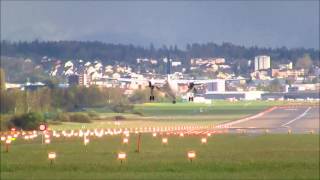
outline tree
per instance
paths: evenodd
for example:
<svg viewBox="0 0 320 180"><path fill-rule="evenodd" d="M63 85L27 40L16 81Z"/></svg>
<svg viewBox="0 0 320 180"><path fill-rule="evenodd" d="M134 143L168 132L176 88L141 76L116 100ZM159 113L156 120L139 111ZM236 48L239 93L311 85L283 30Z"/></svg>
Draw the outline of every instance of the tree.
<svg viewBox="0 0 320 180"><path fill-rule="evenodd" d="M129 97L129 101L132 103L143 103L148 101L149 100L150 92L147 91L149 90L138 90L134 91L132 95Z"/></svg>
<svg viewBox="0 0 320 180"><path fill-rule="evenodd" d="M273 79L275 80L272 80L267 88L270 92L280 92L282 87L280 81L277 79Z"/></svg>
<svg viewBox="0 0 320 180"><path fill-rule="evenodd" d="M305 55L297 60L297 62L296 67L299 68L303 69L305 70L305 74L308 74L309 71L312 66L312 64L313 64L309 54L305 54Z"/></svg>
<svg viewBox="0 0 320 180"><path fill-rule="evenodd" d="M43 115L41 113L31 112L29 113L13 117L11 120L11 121L14 125L15 126L24 130L34 130L38 129L38 128L40 124L45 122L44 119Z"/></svg>
<svg viewBox="0 0 320 180"><path fill-rule="evenodd" d="M6 86L5 85L5 73L3 69L1 67L0 70L0 89L1 91L5 90Z"/></svg>

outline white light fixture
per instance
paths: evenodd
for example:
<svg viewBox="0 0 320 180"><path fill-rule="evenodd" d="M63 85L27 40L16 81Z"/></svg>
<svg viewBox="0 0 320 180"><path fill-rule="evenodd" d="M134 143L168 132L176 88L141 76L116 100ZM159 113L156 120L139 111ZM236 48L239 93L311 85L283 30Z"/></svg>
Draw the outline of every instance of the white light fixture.
<svg viewBox="0 0 320 180"><path fill-rule="evenodd" d="M5 141L6 139L6 137L5 136L1 136L1 141Z"/></svg>
<svg viewBox="0 0 320 180"><path fill-rule="evenodd" d="M48 159L52 160L56 158L56 153L54 152L49 152L48 155Z"/></svg>
<svg viewBox="0 0 320 180"><path fill-rule="evenodd" d="M128 144L129 140L128 138L123 138L123 142L122 140L123 144Z"/></svg>
<svg viewBox="0 0 320 180"><path fill-rule="evenodd" d="M54 160L55 160L56 156L56 153L54 152L49 152L48 154L48 158L50 161L51 166L52 165Z"/></svg>
<svg viewBox="0 0 320 180"><path fill-rule="evenodd" d="M168 144L168 139L165 137L163 137L162 140L162 144Z"/></svg>
<svg viewBox="0 0 320 180"><path fill-rule="evenodd" d="M187 156L190 161L191 163L192 161L192 160L196 158L196 152L194 151L188 151Z"/></svg>
<svg viewBox="0 0 320 180"><path fill-rule="evenodd" d="M122 163L126 158L127 156L125 152L119 152L117 156L118 160L120 160L121 164L122 164Z"/></svg>
<svg viewBox="0 0 320 180"><path fill-rule="evenodd" d="M85 146L91 141L85 137L84 140L84 144Z"/></svg>
<svg viewBox="0 0 320 180"><path fill-rule="evenodd" d="M202 144L206 144L207 142L207 138L201 138L201 142Z"/></svg>

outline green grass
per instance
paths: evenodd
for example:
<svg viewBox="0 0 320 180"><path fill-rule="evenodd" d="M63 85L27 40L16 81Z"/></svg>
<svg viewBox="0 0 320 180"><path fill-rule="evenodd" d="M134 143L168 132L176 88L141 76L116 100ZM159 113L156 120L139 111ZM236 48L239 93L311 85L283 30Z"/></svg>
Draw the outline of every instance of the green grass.
<svg viewBox="0 0 320 180"><path fill-rule="evenodd" d="M215 101L211 104L184 103L173 104L167 103L148 103L140 105L136 105L135 110L139 111L148 116L188 116L190 115L195 116L199 116L214 115L212 116L221 115L227 115L231 114L246 115L256 113L261 110L275 105L282 105L287 102L275 101L269 101L271 102L263 101L240 101L236 102L220 101Z"/></svg>
<svg viewBox="0 0 320 180"><path fill-rule="evenodd" d="M205 126L217 124L222 121L200 120L198 122L194 121L186 121L186 122L174 120L170 121L164 120L159 120L155 121L151 120L130 120L126 121L121 121L117 122L111 121L95 121L92 123L81 123L65 122L61 125L50 125L49 128L55 130L62 130L79 129L86 128L90 129L99 128L135 128L154 127L170 127L187 126L191 126L196 125L201 126Z"/></svg>
<svg viewBox="0 0 320 180"><path fill-rule="evenodd" d="M3 152L3 145L1 152L1 179L16 179L20 180L27 179L106 179L217 179L319 179L319 135L270 135L215 135L208 138L208 144L200 145L200 137L168 137L169 142L167 146L161 145L160 137L153 138L150 134L142 134L141 153L135 153L136 145L136 135L131 135L129 145L121 145L121 136L108 136L92 139L86 149L79 138L63 139L53 139L51 144L47 146L40 144L40 138L32 141L24 141L20 140L14 141L9 153ZM128 158L122 166L115 156L118 151L124 151L128 154ZM56 151L57 159L51 168L47 157L47 151ZM187 150L196 150L197 157L191 164L186 157Z"/></svg>
<svg viewBox="0 0 320 180"><path fill-rule="evenodd" d="M100 120L94 120L93 123L88 124L84 123L64 123L61 125L51 125L50 128L59 130L68 129L79 129L85 126L85 128L94 128L98 127L103 128L122 128L126 127L128 128L151 127L163 127L170 126L170 127L194 125L203 126L213 125L232 120L236 120L251 115L255 114L269 107L276 105L282 105L287 102L273 101L241 101L237 102L219 101L214 101L213 104L182 103L173 104L167 103L150 103L135 105L134 111L142 113L143 116L127 113L113 113L106 110L104 112L103 108L90 108L89 111L94 111L98 112ZM118 121L117 123L113 121L113 117L119 115L125 117L125 120Z"/></svg>

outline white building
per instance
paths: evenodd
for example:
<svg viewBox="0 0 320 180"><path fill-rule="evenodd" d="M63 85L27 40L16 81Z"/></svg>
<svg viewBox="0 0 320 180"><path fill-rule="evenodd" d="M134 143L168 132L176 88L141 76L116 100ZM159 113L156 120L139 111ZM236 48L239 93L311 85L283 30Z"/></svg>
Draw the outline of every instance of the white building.
<svg viewBox="0 0 320 180"><path fill-rule="evenodd" d="M172 61L172 65L173 67L177 66L181 66L181 62L179 61Z"/></svg>
<svg viewBox="0 0 320 180"><path fill-rule="evenodd" d="M213 80L208 80L206 84L206 93L215 92L225 92L225 80L220 79L217 79Z"/></svg>
<svg viewBox="0 0 320 180"><path fill-rule="evenodd" d="M261 70L265 70L270 69L271 65L271 60L270 56L263 55L261 56L256 56L254 62L254 70L256 71Z"/></svg>

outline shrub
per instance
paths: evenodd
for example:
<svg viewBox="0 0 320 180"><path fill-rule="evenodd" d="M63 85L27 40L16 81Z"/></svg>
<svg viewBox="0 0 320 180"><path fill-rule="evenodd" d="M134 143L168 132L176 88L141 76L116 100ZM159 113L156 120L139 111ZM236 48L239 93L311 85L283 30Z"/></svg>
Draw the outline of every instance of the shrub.
<svg viewBox="0 0 320 180"><path fill-rule="evenodd" d="M54 121L58 121L69 122L70 120L70 118L68 114L64 113L58 113L54 120Z"/></svg>
<svg viewBox="0 0 320 180"><path fill-rule="evenodd" d="M94 118L100 117L99 116L99 114L97 112L93 111L89 111L88 113L89 117Z"/></svg>
<svg viewBox="0 0 320 180"><path fill-rule="evenodd" d="M119 104L115 104L111 106L111 109L115 112L119 113L123 113L127 111L132 111L134 107L133 106L133 105L126 104L120 103Z"/></svg>
<svg viewBox="0 0 320 180"><path fill-rule="evenodd" d="M114 116L114 120L124 120L127 119L123 116Z"/></svg>
<svg viewBox="0 0 320 180"><path fill-rule="evenodd" d="M89 123L91 122L90 118L87 114L83 113L75 113L71 115L70 116L70 121L73 122L88 123Z"/></svg>
<svg viewBox="0 0 320 180"><path fill-rule="evenodd" d="M61 125L63 123L59 121L48 121L48 124L53 125Z"/></svg>
<svg viewBox="0 0 320 180"><path fill-rule="evenodd" d="M0 127L0 131L6 131L15 126L14 125L10 120L11 119L2 119L0 120L1 122Z"/></svg>
<svg viewBox="0 0 320 180"><path fill-rule="evenodd" d="M40 124L45 122L44 119L43 115L40 113L35 112L32 112L24 114L16 116L15 116L10 120L13 124L16 127L20 128L24 130L34 130L38 129L38 128Z"/></svg>

